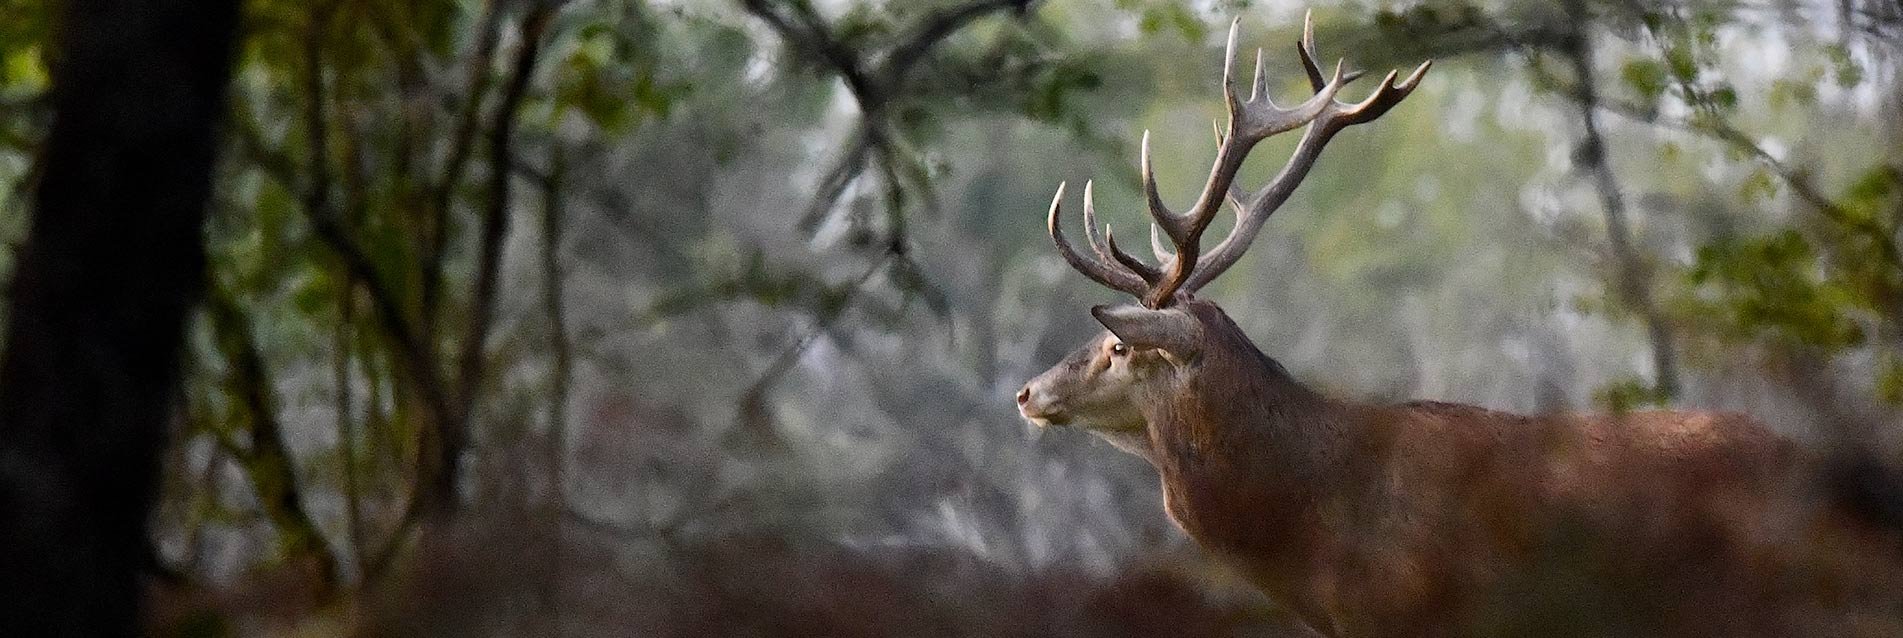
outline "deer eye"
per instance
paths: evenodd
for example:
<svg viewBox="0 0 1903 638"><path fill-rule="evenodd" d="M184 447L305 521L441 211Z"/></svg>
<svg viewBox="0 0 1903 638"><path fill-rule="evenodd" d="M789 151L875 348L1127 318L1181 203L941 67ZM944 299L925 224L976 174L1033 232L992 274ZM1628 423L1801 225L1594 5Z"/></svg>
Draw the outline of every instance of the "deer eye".
<svg viewBox="0 0 1903 638"><path fill-rule="evenodd" d="M1114 343L1111 347L1111 354L1118 356L1123 356L1129 354L1129 347L1122 343Z"/></svg>

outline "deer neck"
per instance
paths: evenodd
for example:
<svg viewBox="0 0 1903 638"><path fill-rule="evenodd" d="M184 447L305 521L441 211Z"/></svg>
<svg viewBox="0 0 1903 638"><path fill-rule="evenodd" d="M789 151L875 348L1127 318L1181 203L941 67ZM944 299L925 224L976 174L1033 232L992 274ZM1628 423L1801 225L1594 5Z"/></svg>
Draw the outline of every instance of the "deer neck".
<svg viewBox="0 0 1903 638"><path fill-rule="evenodd" d="M1237 330L1232 346L1204 355L1213 358L1171 400L1153 403L1150 412L1151 460L1160 473L1170 516L1200 543L1217 552L1248 556L1257 575L1289 560L1299 560L1315 542L1316 507L1328 498L1327 487L1336 483L1353 419L1348 417L1348 407L1328 399L1297 382L1279 364L1259 352Z"/></svg>
<svg viewBox="0 0 1903 638"><path fill-rule="evenodd" d="M1138 457L1150 462L1153 466L1157 464L1157 459L1155 454L1149 429L1146 427L1141 429L1125 430L1093 430L1092 434L1105 441L1121 451Z"/></svg>

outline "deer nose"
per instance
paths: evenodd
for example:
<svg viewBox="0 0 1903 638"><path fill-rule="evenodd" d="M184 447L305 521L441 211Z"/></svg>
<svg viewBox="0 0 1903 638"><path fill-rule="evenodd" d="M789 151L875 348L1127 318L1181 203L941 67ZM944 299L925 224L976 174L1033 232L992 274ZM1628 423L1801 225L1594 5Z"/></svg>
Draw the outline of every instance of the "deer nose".
<svg viewBox="0 0 1903 638"><path fill-rule="evenodd" d="M1017 393L1016 398L1017 403L1021 406L1026 404L1030 399L1031 390L1028 384Z"/></svg>

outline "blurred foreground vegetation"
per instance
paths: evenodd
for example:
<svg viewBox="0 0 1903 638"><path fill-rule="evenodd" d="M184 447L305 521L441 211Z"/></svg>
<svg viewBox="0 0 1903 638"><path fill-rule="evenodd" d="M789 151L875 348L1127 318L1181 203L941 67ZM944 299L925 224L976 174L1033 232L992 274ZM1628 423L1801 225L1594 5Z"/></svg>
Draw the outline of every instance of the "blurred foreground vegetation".
<svg viewBox="0 0 1903 638"><path fill-rule="evenodd" d="M1746 410L1809 442L1897 453L1903 363L1903 7L1887 0L1338 2L631 0L247 0L209 228L209 291L192 330L153 542L186 628L486 634L1170 634L1292 631L1257 595L1207 570L1162 514L1149 468L1077 433L1028 431L1005 397L1095 328L1084 309L1111 297L1070 272L1049 248L1041 214L1058 181L1095 178L1113 223L1137 229L1136 139L1151 129L1166 195L1189 198L1209 167L1223 29L1240 15L1245 45L1265 47L1275 96L1305 96L1290 46L1312 7L1322 54L1374 72L1435 59L1427 84L1400 109L1338 140L1244 265L1207 291L1298 376L1346 397L1433 398L1522 411L1688 406ZM8 276L51 113L44 96L58 57L58 11L45 0L0 0L0 276ZM1257 184L1279 167L1294 140L1274 140L1256 152L1244 179Z"/></svg>

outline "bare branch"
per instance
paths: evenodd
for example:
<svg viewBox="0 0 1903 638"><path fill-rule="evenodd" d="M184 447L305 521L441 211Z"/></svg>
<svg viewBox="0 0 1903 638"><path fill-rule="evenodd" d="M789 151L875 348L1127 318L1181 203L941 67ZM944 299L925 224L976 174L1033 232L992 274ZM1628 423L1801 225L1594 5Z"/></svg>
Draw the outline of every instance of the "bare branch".
<svg viewBox="0 0 1903 638"><path fill-rule="evenodd" d="M795 49L803 51L812 56L839 75L862 106L883 103L884 96L864 69L857 52L832 37L829 27L806 0L791 0L786 3L796 15L792 18L782 15L772 7L768 0L740 0L742 7L749 13L764 21Z"/></svg>
<svg viewBox="0 0 1903 638"><path fill-rule="evenodd" d="M912 68L926 57L940 42L981 17L1011 7L1023 13L1031 0L980 0L930 13L905 38L891 47L883 62L870 70L857 52L832 37L829 27L806 0L794 0L785 3L794 15L790 17L775 10L768 0L740 0L741 7L767 24L795 50L804 51L842 79L860 108L861 120L833 168L828 171L796 227L809 235L819 227L846 187L867 168L868 153L877 152L889 156L897 151L886 129L885 115L891 101L899 96Z"/></svg>
<svg viewBox="0 0 1903 638"><path fill-rule="evenodd" d="M768 392L793 366L804 353L837 321L852 307L854 300L878 272L882 270L897 254L887 250L857 277L847 284L841 293L839 301L820 313L812 327L779 354L742 393L741 410L741 424L755 426L753 434L758 434L758 426L764 425L753 417L763 409L763 403Z"/></svg>
<svg viewBox="0 0 1903 638"><path fill-rule="evenodd" d="M1564 49L1574 68L1578 81L1577 99L1582 125L1582 149L1579 155L1592 177L1599 194L1607 226L1607 235L1617 266L1617 283L1620 296L1641 315L1647 326L1654 362L1654 387L1658 395L1669 398L1678 395L1678 384L1673 331L1652 298L1650 271L1645 266L1633 245L1624 198L1609 161L1597 119L1598 99L1593 77L1591 38L1583 0L1568 0L1566 5L1574 25L1580 30L1565 41Z"/></svg>
<svg viewBox="0 0 1903 638"><path fill-rule="evenodd" d="M820 224L824 221L848 186L861 175L866 167L866 160L875 143L869 123L863 121L846 144L846 150L821 180L813 199L799 219L796 227L801 231L809 235L817 230Z"/></svg>
<svg viewBox="0 0 1903 638"><path fill-rule="evenodd" d="M521 28L521 41L510 80L496 112L490 138L490 179L488 201L482 222L476 284L457 366L457 390L448 416L439 422L440 455L427 460L438 465L424 468L431 482L418 486L427 493L426 511L442 514L454 511L457 480L459 476L457 459L466 444L467 429L476 393L484 377L482 361L496 303L502 247L509 227L510 169L511 148L518 112L527 92L540 53L544 33L554 12L552 4L538 4L524 19Z"/></svg>
<svg viewBox="0 0 1903 638"><path fill-rule="evenodd" d="M328 211L307 210L305 216L317 238L335 254L350 277L362 287L376 314L376 322L396 352L397 374L417 388L432 409L440 411L446 404L441 381L434 360L412 329L397 298L366 253L351 239L335 215ZM234 118L232 129L240 152L282 187L294 193L304 190L297 182L295 165L284 154L266 146L254 123L242 118ZM308 195L302 200L307 202L313 199Z"/></svg>
<svg viewBox="0 0 1903 638"><path fill-rule="evenodd" d="M234 390L241 396L249 416L251 439L248 449L231 448L231 452L249 477L258 501L275 528L286 551L294 556L303 555L318 559L319 589L327 594L337 587L337 557L303 504L300 486L294 463L285 445L273 398L274 385L268 374L256 341L242 313L226 292L214 285L210 287L207 299L208 313L233 373Z"/></svg>
<svg viewBox="0 0 1903 638"><path fill-rule="evenodd" d="M1747 133L1718 118L1704 117L1694 120L1663 117L1657 109L1596 94L1591 102L1596 109L1638 123L1693 134L1722 143L1755 159L1790 187L1793 194L1835 224L1868 235L1876 240L1879 251L1891 265L1903 268L1903 251L1885 229L1873 220L1854 215L1839 205L1819 188L1806 172L1791 166L1768 151ZM1533 72L1541 83L1574 101L1585 102L1585 95L1580 84L1555 77L1534 63Z"/></svg>
<svg viewBox="0 0 1903 638"><path fill-rule="evenodd" d="M498 44L501 20L500 0L488 0L484 6L476 48L469 62L466 94L458 116L460 124L455 130L449 157L431 194L428 247L423 256L425 269L421 297L422 319L425 334L433 334L439 304L446 250L450 231L448 227L454 192L467 167L481 122L479 106L493 76L490 67Z"/></svg>
<svg viewBox="0 0 1903 638"><path fill-rule="evenodd" d="M565 315L564 276L559 259L563 236L562 195L565 161L560 148L550 153L550 179L543 183L543 244L542 259L544 307L549 328L549 347L551 362L547 446L551 509L559 514L567 509L566 480L568 429L567 403L569 398L572 374L571 350ZM561 627L562 606L561 585L563 578L566 528L558 519L552 532L555 538L551 568L549 602L553 626Z"/></svg>
<svg viewBox="0 0 1903 638"><path fill-rule="evenodd" d="M881 69L882 83L893 90L899 88L914 65L921 61L939 43L978 19L1002 10L1011 9L1023 15L1033 0L976 0L967 4L940 9L919 20L911 35L892 49Z"/></svg>

